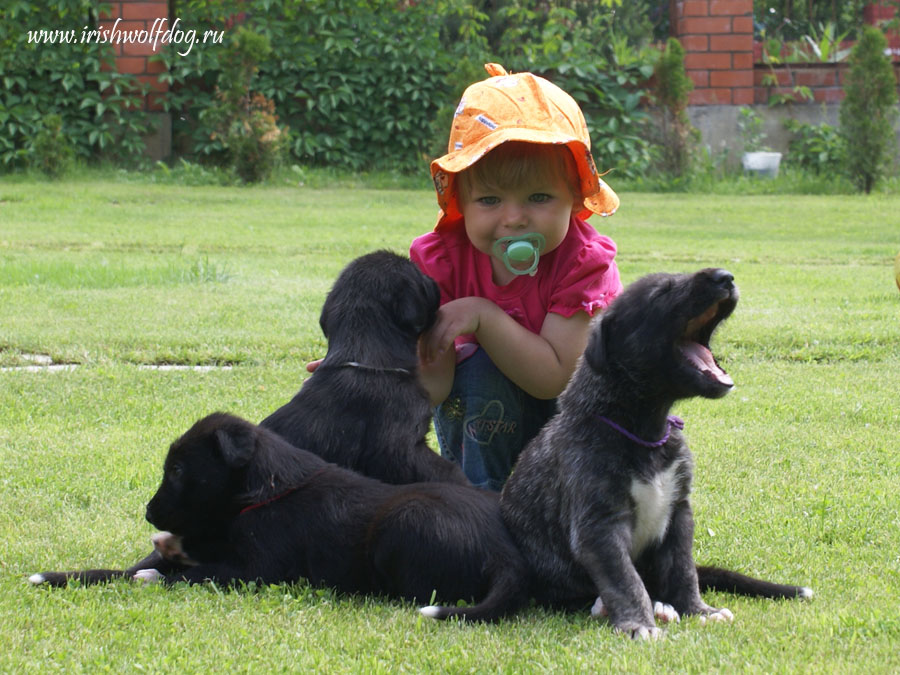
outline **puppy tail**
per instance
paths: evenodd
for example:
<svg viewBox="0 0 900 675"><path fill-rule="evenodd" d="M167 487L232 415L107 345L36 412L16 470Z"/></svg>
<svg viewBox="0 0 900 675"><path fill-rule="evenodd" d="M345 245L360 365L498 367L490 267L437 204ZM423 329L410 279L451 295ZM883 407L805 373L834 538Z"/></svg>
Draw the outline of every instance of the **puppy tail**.
<svg viewBox="0 0 900 675"><path fill-rule="evenodd" d="M714 567L702 566L697 566L699 585L701 590L711 590L749 596L779 599L784 598L792 598L809 599L814 595L811 588L799 586L780 584L757 579L732 571Z"/></svg>
<svg viewBox="0 0 900 675"><path fill-rule="evenodd" d="M527 600L527 578L519 567L505 569L494 575L489 592L481 602L470 606L453 607L437 605L431 605L420 608L420 613L425 616L440 620L445 620L455 616L467 621L476 621L493 622L513 612L523 606Z"/></svg>
<svg viewBox="0 0 900 675"><path fill-rule="evenodd" d="M122 578L132 579L138 571L148 569L158 569L164 574L184 568L184 565L166 559L156 550L134 565L126 569L93 569L59 572L45 572L31 575L28 580L33 585L45 585L55 587L65 587L69 581L77 581L85 585L99 584Z"/></svg>
<svg viewBox="0 0 900 675"><path fill-rule="evenodd" d="M85 585L102 583L127 576L126 570L96 569L75 571L57 572L45 572L31 575L27 580L33 585L45 585L53 587L65 587L69 581L77 581Z"/></svg>

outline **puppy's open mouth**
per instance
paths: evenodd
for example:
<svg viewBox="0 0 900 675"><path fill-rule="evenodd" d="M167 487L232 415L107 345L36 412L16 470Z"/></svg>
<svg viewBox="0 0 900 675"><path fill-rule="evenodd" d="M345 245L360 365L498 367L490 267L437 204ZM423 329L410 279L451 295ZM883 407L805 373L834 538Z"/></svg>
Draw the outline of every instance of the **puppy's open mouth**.
<svg viewBox="0 0 900 675"><path fill-rule="evenodd" d="M682 354L690 365L695 368L708 378L724 386L731 387L735 384L731 378L718 364L709 347L709 342L716 327L730 314L734 307L734 301L729 297L710 306L705 312L689 321L686 328L680 348Z"/></svg>

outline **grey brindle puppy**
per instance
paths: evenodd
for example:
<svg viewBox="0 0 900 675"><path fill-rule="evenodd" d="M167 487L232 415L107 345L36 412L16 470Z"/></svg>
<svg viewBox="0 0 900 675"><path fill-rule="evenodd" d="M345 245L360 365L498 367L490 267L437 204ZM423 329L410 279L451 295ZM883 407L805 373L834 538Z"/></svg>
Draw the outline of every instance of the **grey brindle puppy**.
<svg viewBox="0 0 900 675"><path fill-rule="evenodd" d="M607 615L614 628L637 638L658 635L655 619L677 620L679 615L700 615L708 619L731 620L731 612L707 605L700 597L700 586L770 597L809 597L810 589L755 580L727 570L696 567L692 555L694 524L690 500L693 460L678 419L669 415L675 401L696 396L719 399L730 391L734 383L710 353L709 342L714 330L735 308L739 295L732 275L723 269L706 269L691 275L652 274L633 283L592 326L588 346L559 402L560 410L523 452L500 497L504 520L529 562L533 575L532 592L541 603L573 608L594 603L593 613Z"/></svg>

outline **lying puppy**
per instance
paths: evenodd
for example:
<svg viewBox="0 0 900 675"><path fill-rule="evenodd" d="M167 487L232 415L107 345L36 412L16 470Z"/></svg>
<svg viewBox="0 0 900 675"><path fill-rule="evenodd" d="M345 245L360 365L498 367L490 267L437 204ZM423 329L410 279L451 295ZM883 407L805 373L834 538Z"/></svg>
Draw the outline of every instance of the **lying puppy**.
<svg viewBox="0 0 900 675"><path fill-rule="evenodd" d="M391 484L436 481L470 484L459 467L431 450L425 440L432 413L428 396L417 379L417 338L433 324L440 302L438 286L408 259L384 250L358 257L342 271L325 300L319 322L329 342L327 356L294 398L260 423L275 432L293 445L315 453L332 462ZM135 575L139 570L153 568L173 573L184 565L176 559L167 560L158 549L126 570L94 569L66 572L47 572L31 576L32 582L64 586L69 578L92 584Z"/></svg>
<svg viewBox="0 0 900 675"><path fill-rule="evenodd" d="M424 613L439 618L458 616L473 620L494 620L520 607L527 600L527 566L502 523L495 495L465 485L424 483L396 486L368 478L326 462L312 453L296 449L272 432L232 416L219 413L203 418L172 444L165 462L163 482L147 506L147 519L154 525L173 534L157 536L157 548L171 546L170 555L182 555L195 564L163 577L165 582L291 582L301 579L347 592L384 594L422 603L434 596L445 601L476 600L471 607L428 607ZM160 575L145 571L139 576L149 580Z"/></svg>
<svg viewBox="0 0 900 675"><path fill-rule="evenodd" d="M329 345L326 357L292 400L259 423L297 447L307 449L334 463L389 483L400 484L429 481L470 484L459 467L431 450L424 440L433 414L428 395L417 379L417 338L434 323L440 298L436 283L420 271L409 259L381 250L352 261L340 275L326 298L319 321Z"/></svg>
<svg viewBox="0 0 900 675"><path fill-rule="evenodd" d="M730 272L707 268L693 275L652 275L634 282L592 327L588 346L559 402L560 411L522 453L501 494L501 514L534 573L533 592L541 602L571 607L587 606L597 598L593 613L608 615L614 628L639 638L658 634L654 619L676 620L679 614L729 620L731 612L706 605L699 596L701 583L722 590L772 597L809 597L810 589L767 583L724 570L696 567L692 557L693 521L690 499L693 457L681 432L682 422L668 414L676 400L697 396L716 399L728 393L734 382L714 360L708 345L715 328L734 311L739 296Z"/></svg>

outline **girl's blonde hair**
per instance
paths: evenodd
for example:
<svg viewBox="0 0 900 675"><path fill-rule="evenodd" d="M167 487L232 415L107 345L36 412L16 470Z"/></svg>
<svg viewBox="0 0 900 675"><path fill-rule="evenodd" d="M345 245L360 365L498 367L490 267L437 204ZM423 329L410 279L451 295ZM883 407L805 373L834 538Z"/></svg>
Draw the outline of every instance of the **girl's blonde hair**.
<svg viewBox="0 0 900 675"><path fill-rule="evenodd" d="M579 188L580 182L576 165L570 150L564 145L521 142L515 141L504 143L492 150L468 168L458 174L459 196L462 203L466 202L475 183L490 190L507 190L523 183L551 181L561 176L568 186L577 205L583 200Z"/></svg>

